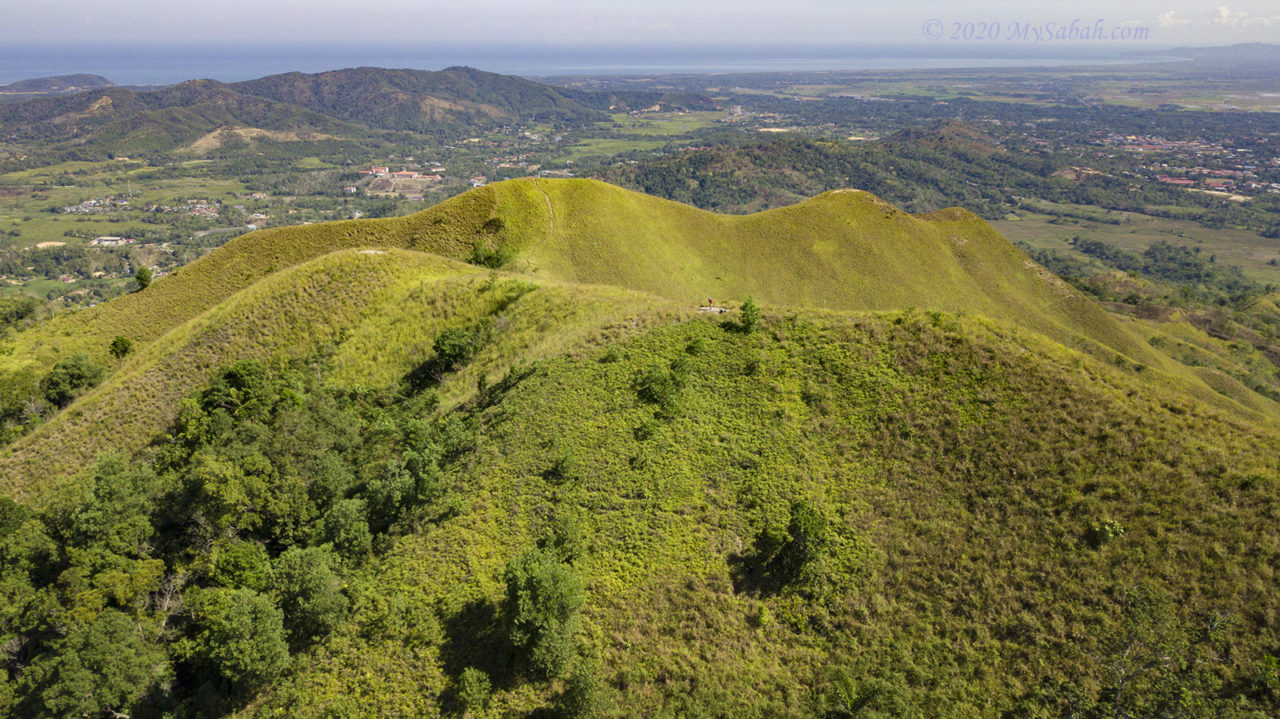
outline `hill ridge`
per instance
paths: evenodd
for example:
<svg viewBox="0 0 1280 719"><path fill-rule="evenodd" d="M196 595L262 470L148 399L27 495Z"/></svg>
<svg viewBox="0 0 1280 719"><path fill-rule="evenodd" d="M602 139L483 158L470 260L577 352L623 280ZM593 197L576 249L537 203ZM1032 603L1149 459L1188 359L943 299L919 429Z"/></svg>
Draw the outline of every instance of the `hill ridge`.
<svg viewBox="0 0 1280 719"><path fill-rule="evenodd" d="M523 179L496 183L467 192L410 216L262 230L239 237L146 290L55 321L13 338L11 355L0 358L0 369L35 363L47 367L72 348L60 338L76 333L75 345L101 356L117 333L146 342L275 270L346 246L401 247L462 260L473 259L479 249L507 260L506 269L536 278L624 287L695 305L708 296L736 302L749 296L773 306L885 311L913 307L982 314L1010 320L1065 344L1178 376L1203 399L1222 398L1199 378L1151 347L1090 299L1056 279L974 214L958 207L918 216L906 213L866 191L853 189L827 192L793 205L747 215L721 215L589 179ZM1272 403L1242 388L1231 390L1231 401L1261 412L1273 411Z"/></svg>
<svg viewBox="0 0 1280 719"><path fill-rule="evenodd" d="M39 377L58 360L84 350L111 366L107 346L119 335L145 346L196 330L206 317L287 282L304 267L327 266L320 260L355 249L404 250L428 263L505 259L505 275L535 285L611 288L630 304L693 310L709 295L730 306L751 296L771 311L885 312L922 310L982 316L1040 334L1070 350L1083 351L1152 383L1252 420L1278 415L1275 404L1227 377L1193 371L1162 354L1095 303L1042 268L974 214L957 207L915 217L860 189L827 192L798 204L749 215L720 215L591 180L521 179L481 187L410 216L269 229L244 235L144 290L24 331L5 342L0 370L15 376ZM92 393L0 454L0 470L17 482L38 475L51 447L52 427L105 427L104 420L66 423L65 415L81 416ZM324 323L325 313L343 313L339 295L296 310L304 315L286 323ZM483 271L473 265L454 265L459 277ZM610 291L583 289L603 303ZM210 358L199 372L210 372L218 363ZM589 312L608 314L610 307L597 307Z"/></svg>

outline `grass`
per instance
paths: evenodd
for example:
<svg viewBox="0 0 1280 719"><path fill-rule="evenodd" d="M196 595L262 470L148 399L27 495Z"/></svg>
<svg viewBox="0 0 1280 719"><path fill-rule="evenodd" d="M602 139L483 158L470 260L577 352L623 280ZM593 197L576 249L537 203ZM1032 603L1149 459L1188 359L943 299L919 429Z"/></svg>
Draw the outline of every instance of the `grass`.
<svg viewBox="0 0 1280 719"><path fill-rule="evenodd" d="M842 666L861 681L882 681L907 715L997 715L1047 675L1072 677L1088 690L1106 683L1107 636L1120 623L1122 589L1138 579L1157 582L1191 616L1202 609L1251 616L1272 613L1268 563L1280 547L1267 513L1275 510L1276 458L1265 449L1275 436L1134 382L1132 375L1002 323L911 313L767 319L765 330L746 336L704 319L660 325L609 349L546 360L494 401L470 407L479 437L476 452L449 481L462 496L456 516L442 522L424 521L349 583L357 611L349 623L250 708L249 715L322 716L326 711L437 716L450 710L442 701L465 666L482 666L495 677L494 714L523 715L546 706L558 687L505 671L502 648L479 640L503 592L497 576L504 561L545 533L549 508L582 516L585 552L575 569L588 581L587 636L602 658L615 715L807 716L830 668ZM738 567L757 533L781 522L796 497L822 507L835 548L819 563L817 583L805 590L763 591L739 580ZM678 413L653 423L653 408L630 390L636 372L685 355L690 366ZM1236 635L1240 663L1275 645L1274 627L1250 623ZM1089 527L1101 517L1125 527L1125 534L1101 549L1090 546ZM546 470L567 449L576 459L573 482L549 481ZM1209 507L1213 523L1181 521Z"/></svg>
<svg viewBox="0 0 1280 719"><path fill-rule="evenodd" d="M617 135L646 137L651 136L667 137L669 142L671 135L680 135L714 127L717 120L724 119L725 113L718 111L701 111L699 112L680 112L646 113L638 117L633 117L625 113L617 113L612 116L615 123L622 126L612 131ZM634 149L645 149L639 146Z"/></svg>
<svg viewBox="0 0 1280 719"><path fill-rule="evenodd" d="M540 285L422 253L348 250L326 255L258 282L150 343L144 350L108 364L114 371L108 380L61 413L0 453L5 493L31 498L87 465L109 448L136 452L166 428L176 414L178 399L202 384L232 358L255 357L277 367L315 355L330 355L334 368L330 384L346 389L395 386L430 358L432 341L446 327L484 325L488 339L465 370L452 375L438 389L443 406L452 406L474 395L481 377L496 381L510 365L572 351L628 333L680 310L671 303L617 288L565 286L551 281Z"/></svg>
<svg viewBox="0 0 1280 719"><path fill-rule="evenodd" d="M669 138L648 139L639 136L635 138L592 138L584 139L565 148L566 151L551 160L555 163L563 163L569 161L576 161L589 156L611 157L617 154L637 150L652 150L666 147L670 142Z"/></svg>
<svg viewBox="0 0 1280 719"><path fill-rule="evenodd" d="M111 370L106 381L0 454L0 492L36 506L79 485L77 472L109 448L145 458L187 397L233 360L256 357L274 369L307 360L329 388L423 409L423 421L452 417L475 442L448 470L448 512L413 518L371 561L344 578L353 614L243 710L246 716L450 715L462 671L481 667L493 680L493 715L545 713L564 683L522 675L495 634L505 561L547 534L558 515L577 517L583 550L573 566L587 588L582 643L601 660L607 715L811 716L836 668L876 695L879 715L994 716L1013 708L1050 676L1097 697L1111 680L1126 593L1140 581L1171 597L1179 622L1212 612L1239 618L1217 673L1241 682L1280 642L1274 599L1280 460L1270 406L1219 366L1249 367L1249 358L1203 340L1195 329L1120 321L1046 273L974 215L955 209L914 218L863 192L832 192L792 207L746 216L720 216L593 182L528 180L491 185L409 217L268 230L241 237L143 291L24 331L5 342L4 369L38 368L78 349L95 353ZM797 584L778 583L756 565L761 538L786 527L794 500L819 509L827 523L827 547ZM730 304L752 295L766 315L754 333L694 308L709 294ZM442 369L432 362L436 337L452 327L480 339L464 366ZM463 264L478 242L513 256L502 271ZM137 350L122 361L107 360L104 346L117 334L134 339ZM639 391L645 374L662 377L660 398ZM438 400L397 403L410 385ZM383 441L373 420L366 442ZM1187 352L1206 361L1188 370Z"/></svg>
<svg viewBox="0 0 1280 719"><path fill-rule="evenodd" d="M146 419L130 438L117 438L131 448L173 416L171 402L245 345L245 352L268 356L285 348L304 354L320 342L337 344L343 382L385 382L411 358L422 357L449 303L434 298L435 316L417 308L413 276L368 279L350 268L380 264L379 255L343 255L344 273L323 279L314 268L300 275L280 274L336 251L360 247L410 249L458 259L469 257L477 243L505 248L515 256L508 267L534 284L613 286L580 289L591 310L545 309L551 315L522 327L526 345L494 358L511 362L525 349L545 356L581 340L580 330L624 310L641 315L628 291L647 294L653 307L694 309L708 296L728 305L751 295L766 307L887 311L916 307L972 314L1010 322L1145 374L1146 380L1250 416L1276 414L1275 404L1246 388L1171 359L1093 302L1040 268L974 215L957 209L913 217L862 191L836 191L796 205L747 216L724 216L587 180L518 180L487 186L407 217L271 229L244 235L141 292L47 322L11 337L0 348L0 371L41 373L62 357L84 350L113 367L106 347L118 335L147 347L94 393L0 455L0 467L13 491L30 492L30 484L48 476L43 464L62 454L67 468L79 467L113 442L109 427L128 424L127 413L140 411ZM331 289L307 303L298 299L298 276ZM342 316L355 323L340 342L329 329ZM284 318L279 307L312 308L295 319ZM363 326L347 313L379 308ZM223 335L240 338L219 350L208 346ZM284 324L265 331L255 312ZM293 293L285 304L273 292Z"/></svg>
<svg viewBox="0 0 1280 719"><path fill-rule="evenodd" d="M750 296L775 305L884 310L914 306L970 312L1013 320L1067 342L1080 335L1147 363L1159 362L1149 349L1118 327L1097 305L1028 265L1024 256L972 214L952 212L914 218L862 191L832 192L794 206L748 216L721 216L588 180L515 180L466 193L411 217L266 230L242 237L140 294L62 319L41 330L18 337L12 356L54 362L53 335L72 335L91 344L75 348L100 353L116 333L148 341L267 274L331 250L354 246L413 248L457 258L467 258L476 243L498 244L518 251L510 268L537 277L592 284L611 284L667 297L694 306L708 296L730 302ZM555 208L554 233L549 208Z"/></svg>

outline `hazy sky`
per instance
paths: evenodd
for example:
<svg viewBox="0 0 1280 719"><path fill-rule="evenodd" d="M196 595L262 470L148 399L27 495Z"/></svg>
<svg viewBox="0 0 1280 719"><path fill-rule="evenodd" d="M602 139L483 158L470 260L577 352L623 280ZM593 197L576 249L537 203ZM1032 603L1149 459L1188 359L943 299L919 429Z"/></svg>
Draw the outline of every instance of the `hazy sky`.
<svg viewBox="0 0 1280 719"><path fill-rule="evenodd" d="M1147 47L1280 41L1280 3L1270 0L1128 2L1112 0L958 2L941 0L871 2L867 0L597 0L373 0L207 0L198 3L178 0L4 0L0 42L70 41L109 44L144 41L210 42L255 41L277 44L329 42L454 44L680 44L803 43L846 44L926 42L923 29L927 20L938 20L948 35L953 23L995 21L1007 29L1012 23L1065 24L1077 19L1089 26L1100 20L1104 27L1148 26ZM943 36L935 44L975 44L976 40L951 40Z"/></svg>

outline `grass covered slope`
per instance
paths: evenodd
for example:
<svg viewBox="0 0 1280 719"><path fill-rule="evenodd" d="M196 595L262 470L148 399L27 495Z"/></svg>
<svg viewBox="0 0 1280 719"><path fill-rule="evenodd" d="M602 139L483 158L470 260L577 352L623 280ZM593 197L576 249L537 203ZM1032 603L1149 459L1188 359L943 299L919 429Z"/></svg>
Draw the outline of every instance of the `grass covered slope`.
<svg viewBox="0 0 1280 719"><path fill-rule="evenodd" d="M614 285L667 297L694 306L708 297L737 302L749 295L772 305L884 311L917 307L969 312L1011 320L1068 343L1082 337L1143 361L1159 361L1153 353L1110 319L1102 309L1042 270L970 212L952 210L914 218L862 191L835 191L790 207L747 216L718 215L590 180L513 180L477 189L406 218L331 223L259 231L241 237L138 294L64 318L17 337L2 367L35 360L49 366L57 357L82 348L100 356L117 333L142 342L156 338L272 272L338 249L353 247L401 247L467 260L481 247L492 261L507 261L509 269L563 281Z"/></svg>
<svg viewBox="0 0 1280 719"><path fill-rule="evenodd" d="M367 343L285 364L238 361L187 393L180 417L133 459L114 453L34 510L0 498L0 630L17 652L0 657L0 715L247 716L1205 716L1250 719L1280 712L1275 566L1280 559L1278 433L1142 382L1136 375L1008 323L936 312L768 314L753 326L675 311L641 326L625 315L601 338L573 341L478 381L495 357L545 337L538 323L559 307L626 298L496 275L449 276L447 262L419 260L418 277L397 303L423 306L420 341L433 347L427 370L353 386L342 379L372 346ZM388 253L360 278L392 277L407 258ZM592 338L602 322L565 320Z"/></svg>
<svg viewBox="0 0 1280 719"><path fill-rule="evenodd" d="M1191 716L1255 717L1280 712L1280 628L1273 585L1280 556L1280 430L1212 393L1192 375L1164 375L1157 351L962 210L912 218L859 191L832 192L796 206L745 217L723 217L593 182L522 180L486 187L407 218L283 229L247 235L138 293L34 328L7 341L3 369L30 370L83 350L110 366L102 382L0 453L0 640L16 650L0 657L0 714L163 716L814 716L1159 716L1176 707ZM732 301L754 294L767 315L702 316L692 307L707 295ZM106 347L117 334L136 340L135 352L109 361ZM505 262L506 273L459 261Z"/></svg>
<svg viewBox="0 0 1280 719"><path fill-rule="evenodd" d="M118 334L143 343L156 339L271 274L337 250L356 247L420 249L451 257L465 257L494 209L493 193L482 189L444 202L412 217L341 222L263 230L238 237L203 258L155 282L145 291L124 296L92 308L57 318L13 337L0 361L0 368L11 371L26 364L50 365L58 358L80 350L105 358L110 341Z"/></svg>
<svg viewBox="0 0 1280 719"><path fill-rule="evenodd" d="M521 716L561 704L576 679L538 680L503 634L503 565L523 549L551 539L568 516L576 528L574 570L586 586L581 640L598 659L597 699L610 716L842 716L861 700L865 716L1055 716L1066 706L1095 707L1132 671L1125 709L1151 708L1171 689L1186 688L1193 716L1231 715L1217 697L1255 691L1258 712L1280 697L1247 687L1279 642L1272 574L1279 555L1276 435L1135 383L1132 376L1004 324L912 313L767 321L764 331L744 335L704 319L660 326L636 338L585 356L542 361L481 401L459 408L472 448L449 470L447 512L435 507L417 513L388 550L349 579L352 616L250 707L249 716L461 715L464 670L481 669L493 685L488 716ZM796 581L784 581L769 568L770 537L786 536L796 500L818 509L826 524L821 551ZM680 377L660 403L636 382L659 367ZM1196 638L1203 621L1220 621L1212 647ZM1131 632L1155 633L1170 643L1134 647Z"/></svg>
<svg viewBox="0 0 1280 719"><path fill-rule="evenodd" d="M1087 338L1138 359L1154 361L1154 353L1116 325L1101 307L1039 268L977 216L960 209L917 216L909 215L865 192L854 190L833 191L796 205L746 216L717 215L590 180L540 181L536 183L556 210L555 229L545 241L532 243L521 252L514 267L567 280L621 285L695 303L710 295L737 302L748 295L772 305L864 310L886 310L916 307L968 312L1006 319L1069 343L1075 336Z"/></svg>
<svg viewBox="0 0 1280 719"><path fill-rule="evenodd" d="M470 273L475 268L455 263L450 270L423 270L449 258L501 263L537 283L569 288L590 283L574 312L588 318L646 315L644 306L692 308L708 295L733 302L751 295L772 307L886 310L922 307L998 318L1038 332L1065 345L1104 357L1147 377L1219 406L1275 416L1277 405L1226 375L1193 371L1161 354L1097 305L1037 265L972 213L951 209L916 218L861 191L835 191L793 206L747 216L723 216L588 180L515 180L480 188L408 217L273 229L245 235L142 291L37 326L6 340L0 358L7 394L36 393L38 380L58 361L83 351L115 370L102 387L0 453L0 465L13 489L47 473L51 458L64 457L71 471L114 442L131 449L177 411L170 403L236 356L303 356L328 343L353 359L342 375L345 383L384 382L422 349L403 354L417 336L402 334L404 298L391 289L408 285L414 272ZM577 335L552 315L539 321L546 347L569 348ZM122 363L109 357L108 348L117 336L133 341L142 351ZM387 256L352 254L358 247L421 251ZM514 348L501 358L509 363L525 356L524 348ZM377 266L392 274L362 275ZM367 357L387 357L381 366Z"/></svg>
<svg viewBox="0 0 1280 719"><path fill-rule="evenodd" d="M34 498L109 450L137 451L176 417L180 398L205 383L214 372L239 358L256 358L276 367L317 355L329 356L336 369L331 381L343 388L395 386L432 357L431 342L444 327L482 328L493 336L468 371L451 377L440 389L442 401L451 404L472 393L479 379L521 358L532 359L558 353L617 331L620 325L641 326L668 312L665 301L616 288L567 286L546 280L539 285L424 253L390 250L347 250L329 254L268 276L158 338L120 363L103 383L29 434L0 451L0 476L4 477L3 494ZM185 286L171 280L168 287Z"/></svg>

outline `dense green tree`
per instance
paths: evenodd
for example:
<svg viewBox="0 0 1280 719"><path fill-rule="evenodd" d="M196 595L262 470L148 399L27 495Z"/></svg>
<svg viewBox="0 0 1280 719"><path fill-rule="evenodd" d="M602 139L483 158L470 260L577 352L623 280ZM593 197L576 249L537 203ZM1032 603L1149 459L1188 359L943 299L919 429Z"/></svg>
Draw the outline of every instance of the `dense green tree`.
<svg viewBox="0 0 1280 719"><path fill-rule="evenodd" d="M323 532L325 540L331 543L335 551L344 559L351 561L361 561L369 552L372 545L372 537L367 518L367 505L363 499L347 499L335 503L324 517L323 524Z"/></svg>
<svg viewBox="0 0 1280 719"><path fill-rule="evenodd" d="M232 540L228 542L216 544L211 553L209 580L218 585L231 588L245 588L264 593L273 585L272 563L266 549L257 541Z"/></svg>
<svg viewBox="0 0 1280 719"><path fill-rule="evenodd" d="M388 460L382 472L368 483L366 494L369 507L369 523L374 531L384 531L399 518L404 510L416 503L418 494L416 477L402 457Z"/></svg>
<svg viewBox="0 0 1280 719"><path fill-rule="evenodd" d="M568 666L574 652L574 638L580 626L580 614L584 601L581 581L569 566L558 559L553 550L529 548L510 560L505 568L506 596L504 608L508 636L513 645L523 650L532 667L540 674L550 677L559 676Z"/></svg>
<svg viewBox="0 0 1280 719"><path fill-rule="evenodd" d="M10 680L7 672L0 672L0 716L11 716L13 708L17 701L17 689Z"/></svg>
<svg viewBox="0 0 1280 719"><path fill-rule="evenodd" d="M153 532L149 517L156 479L154 472L148 464L131 462L121 453L113 452L103 456L93 468L89 494L70 513L71 530L69 539L78 546L85 547L100 545L118 555L143 557Z"/></svg>
<svg viewBox="0 0 1280 719"><path fill-rule="evenodd" d="M42 302L33 297L18 295L20 296L0 298L0 326L9 327L15 326L25 319L33 315L40 306Z"/></svg>
<svg viewBox="0 0 1280 719"><path fill-rule="evenodd" d="M153 281L153 272L149 267L139 267L135 273L134 278L138 286L137 291L141 291L147 289Z"/></svg>
<svg viewBox="0 0 1280 719"><path fill-rule="evenodd" d="M348 601L341 591L342 582L337 573L338 559L328 546L302 548L294 547L277 557L273 566L273 588L284 614L284 622L292 646L300 648L332 631L346 616Z"/></svg>
<svg viewBox="0 0 1280 719"><path fill-rule="evenodd" d="M199 665L225 681L236 694L245 694L279 675L288 666L290 659L281 610L268 597L248 589L211 588L198 591L189 600L197 631L190 645L190 657Z"/></svg>
<svg viewBox="0 0 1280 719"><path fill-rule="evenodd" d="M30 695L39 695L42 713L52 716L120 716L129 714L137 703L170 672L165 652L144 640L143 631L131 617L114 609L106 609L90 624L71 633L23 675L22 682L37 684L28 688Z"/></svg>
<svg viewBox="0 0 1280 719"><path fill-rule="evenodd" d="M58 547L45 525L31 510L6 497L0 497L0 569L9 572L28 574L36 571L49 562L57 555Z"/></svg>
<svg viewBox="0 0 1280 719"><path fill-rule="evenodd" d="M58 361L42 382L42 389L47 400L56 406L64 407L87 389L99 383L105 375L105 368L86 353L80 352Z"/></svg>

